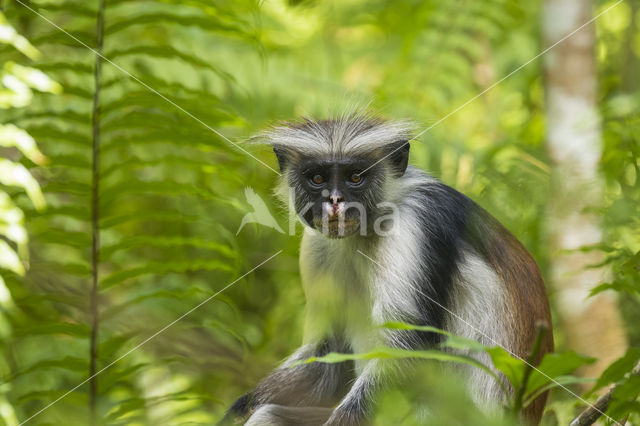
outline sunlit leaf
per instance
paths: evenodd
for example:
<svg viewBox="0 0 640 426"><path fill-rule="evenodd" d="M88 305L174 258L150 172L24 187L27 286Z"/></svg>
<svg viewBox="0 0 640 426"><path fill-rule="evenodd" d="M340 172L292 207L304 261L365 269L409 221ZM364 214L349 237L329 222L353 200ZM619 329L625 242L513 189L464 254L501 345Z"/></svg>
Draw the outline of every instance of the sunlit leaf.
<svg viewBox="0 0 640 426"><path fill-rule="evenodd" d="M27 67L11 62L7 62L5 65L5 69L27 84L30 87L43 92L47 92L55 94L62 93L62 86L53 80L40 70L31 67Z"/></svg>
<svg viewBox="0 0 640 426"><path fill-rule="evenodd" d="M0 183L9 186L17 186L24 189L34 206L38 209L43 209L46 204L38 182L34 179L27 169L21 164L15 163L5 159L0 159Z"/></svg>
<svg viewBox="0 0 640 426"><path fill-rule="evenodd" d="M6 269L15 272L16 274L23 275L25 271L23 266L17 254L12 247L10 247L8 243L1 239L0 240L0 268Z"/></svg>
<svg viewBox="0 0 640 426"><path fill-rule="evenodd" d="M0 125L0 146L7 147L16 147L28 158L36 164L44 164L46 158L45 158L38 148L34 139L24 130L19 128L12 124Z"/></svg>
<svg viewBox="0 0 640 426"><path fill-rule="evenodd" d="M25 38L17 33L13 27L8 23L3 13L0 12L0 43L13 45L12 46L16 49L31 59L36 59L40 56L38 50Z"/></svg>

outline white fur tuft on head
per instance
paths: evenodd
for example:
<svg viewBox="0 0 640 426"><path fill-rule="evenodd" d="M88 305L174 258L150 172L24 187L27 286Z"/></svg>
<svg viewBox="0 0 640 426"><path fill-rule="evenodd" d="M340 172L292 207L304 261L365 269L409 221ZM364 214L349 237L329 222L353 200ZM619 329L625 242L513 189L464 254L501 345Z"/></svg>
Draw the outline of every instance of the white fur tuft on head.
<svg viewBox="0 0 640 426"><path fill-rule="evenodd" d="M415 124L407 120L386 120L372 113L359 111L346 114L334 118L319 120L304 118L296 122L287 122L276 126L260 135L256 139L273 147L296 152L304 155L337 157L335 156L365 154L398 142L409 141L415 128Z"/></svg>

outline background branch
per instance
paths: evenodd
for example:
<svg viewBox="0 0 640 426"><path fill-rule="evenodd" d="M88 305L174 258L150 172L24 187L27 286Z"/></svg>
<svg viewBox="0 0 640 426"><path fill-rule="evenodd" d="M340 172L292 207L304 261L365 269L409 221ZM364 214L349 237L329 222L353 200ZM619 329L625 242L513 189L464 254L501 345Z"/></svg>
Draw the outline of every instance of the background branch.
<svg viewBox="0 0 640 426"><path fill-rule="evenodd" d="M607 409L611 400L613 394L617 387L617 385L615 385L610 388L608 392L598 398L594 404L586 409L571 422L569 426L585 426L593 424ZM640 362L631 370L631 375L640 375ZM623 425L626 423L626 418L619 423Z"/></svg>

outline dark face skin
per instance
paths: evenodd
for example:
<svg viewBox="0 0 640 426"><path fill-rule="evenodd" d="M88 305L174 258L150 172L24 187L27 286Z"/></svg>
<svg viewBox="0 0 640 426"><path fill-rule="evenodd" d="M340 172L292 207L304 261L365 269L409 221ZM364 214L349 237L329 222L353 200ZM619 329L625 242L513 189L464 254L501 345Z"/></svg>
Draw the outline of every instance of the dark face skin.
<svg viewBox="0 0 640 426"><path fill-rule="evenodd" d="M398 141L378 151L362 157L332 158L317 158L298 153L293 154L285 149L274 147L275 152L281 171L291 171L288 185L295 190L295 207L298 215L304 223L331 238L341 238L352 235L370 235L377 216L386 213L378 206L384 199L384 183L387 178L400 178L407 168L409 149L408 141ZM384 159L384 163L379 163L379 159Z"/></svg>
<svg viewBox="0 0 640 426"><path fill-rule="evenodd" d="M369 225L367 221L372 220L371 213L371 191L377 180L376 167L364 173L360 173L372 164L371 160L354 158L346 159L317 159L307 158L299 162L296 172L298 181L303 193L296 196L296 208L299 215L307 224L331 238L340 238L355 234L359 231L363 234Z"/></svg>

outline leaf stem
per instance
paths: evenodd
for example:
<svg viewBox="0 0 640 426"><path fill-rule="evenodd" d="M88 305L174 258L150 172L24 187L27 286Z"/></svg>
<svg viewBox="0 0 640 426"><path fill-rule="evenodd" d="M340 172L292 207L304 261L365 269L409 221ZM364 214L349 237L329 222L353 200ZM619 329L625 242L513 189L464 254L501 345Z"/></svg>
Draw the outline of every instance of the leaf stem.
<svg viewBox="0 0 640 426"><path fill-rule="evenodd" d="M523 402L526 391L527 385L535 364L539 357L543 339L548 329L547 324L540 323L537 328L537 332L533 347L526 361L525 368L522 381L514 396L513 411L517 416L523 408Z"/></svg>
<svg viewBox="0 0 640 426"><path fill-rule="evenodd" d="M90 362L89 373L90 381L89 398L90 424L95 425L97 421L97 394L98 380L96 375L98 356L98 332L99 324L98 293L99 289L98 284L99 247L100 243L99 236L99 189L100 167L100 100L102 65L102 60L101 56L103 48L104 16L105 0L99 0L96 28L96 53L94 71L94 88L92 108L92 166L91 225L92 242L91 249L91 267L92 283L90 297L91 337L90 338Z"/></svg>

